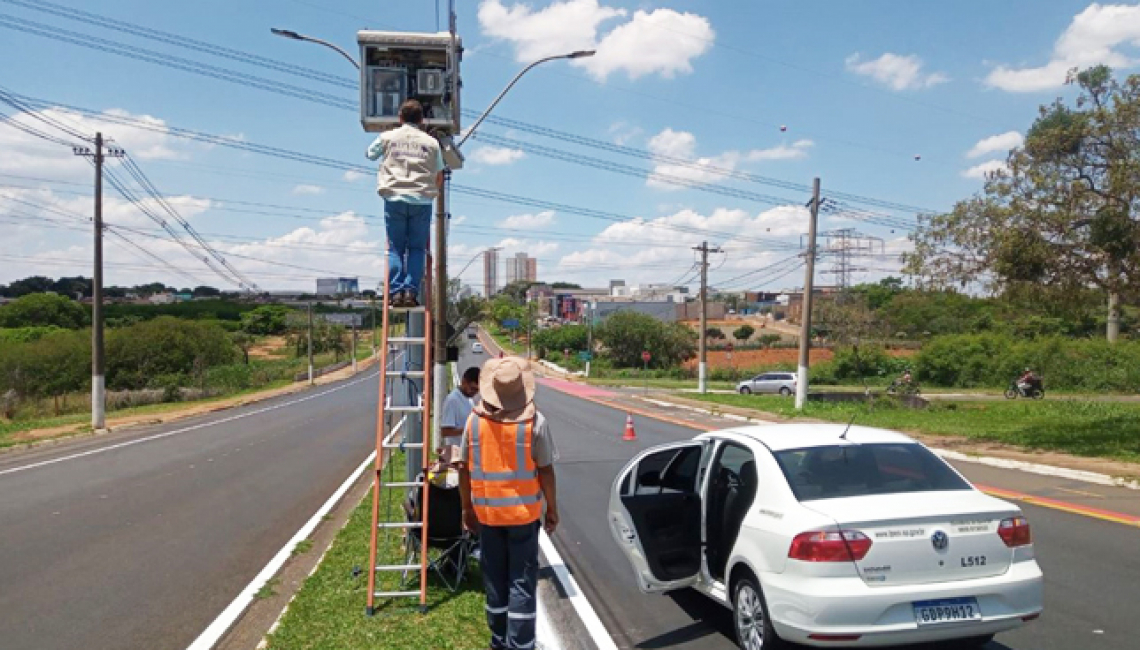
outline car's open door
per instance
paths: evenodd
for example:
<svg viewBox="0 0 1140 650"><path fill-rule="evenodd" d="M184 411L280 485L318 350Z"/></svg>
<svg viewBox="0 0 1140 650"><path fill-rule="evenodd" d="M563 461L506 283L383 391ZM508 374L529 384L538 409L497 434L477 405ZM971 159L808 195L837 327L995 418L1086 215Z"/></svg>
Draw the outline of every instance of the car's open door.
<svg viewBox="0 0 1140 650"><path fill-rule="evenodd" d="M609 515L611 533L631 562L640 589L646 593L657 593L694 585L697 580L701 565L701 498L699 492L700 469L706 465L711 441L691 441L654 447L638 455L619 473L611 492Z"/></svg>

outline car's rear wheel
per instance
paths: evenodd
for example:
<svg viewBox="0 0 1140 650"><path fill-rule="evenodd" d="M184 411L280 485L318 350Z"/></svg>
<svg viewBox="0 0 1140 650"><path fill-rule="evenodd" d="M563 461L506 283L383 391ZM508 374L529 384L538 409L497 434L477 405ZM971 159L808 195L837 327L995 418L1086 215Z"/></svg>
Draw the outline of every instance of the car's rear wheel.
<svg viewBox="0 0 1140 650"><path fill-rule="evenodd" d="M784 396L785 397L789 396L793 393L792 392L790 388L786 386L782 387L781 387L779 391L780 395Z"/></svg>
<svg viewBox="0 0 1140 650"><path fill-rule="evenodd" d="M744 386L739 389L739 393L743 395L747 395L752 393L752 391L748 386Z"/></svg>
<svg viewBox="0 0 1140 650"><path fill-rule="evenodd" d="M762 593L754 579L749 575L740 578L736 583L733 600L734 618L738 644L742 650L776 650L786 647L777 636L771 623Z"/></svg>

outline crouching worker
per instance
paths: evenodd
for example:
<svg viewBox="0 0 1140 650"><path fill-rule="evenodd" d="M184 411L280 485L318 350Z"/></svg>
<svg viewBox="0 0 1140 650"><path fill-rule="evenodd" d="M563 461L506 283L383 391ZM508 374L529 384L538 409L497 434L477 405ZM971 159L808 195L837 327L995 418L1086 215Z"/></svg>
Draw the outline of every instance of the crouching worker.
<svg viewBox="0 0 1140 650"><path fill-rule="evenodd" d="M491 650L527 650L535 647L536 589L538 566L538 540L545 500L545 531L553 533L559 522L553 464L558 454L546 422L534 405L535 382L528 361L517 357L488 360L481 371L479 385L480 400L469 417L461 441L460 487L465 527L479 535Z"/></svg>

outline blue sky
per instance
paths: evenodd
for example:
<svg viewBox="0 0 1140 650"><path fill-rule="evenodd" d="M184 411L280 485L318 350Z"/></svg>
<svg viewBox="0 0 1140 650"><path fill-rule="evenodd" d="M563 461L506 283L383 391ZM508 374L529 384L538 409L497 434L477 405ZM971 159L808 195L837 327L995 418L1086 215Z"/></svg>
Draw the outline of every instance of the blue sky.
<svg viewBox="0 0 1140 650"><path fill-rule="evenodd" d="M999 165L1043 103L1072 92L1062 85L1065 69L1103 62L1127 70L1136 64L1140 8L1061 0L932 3L666 0L646 3L620 0L459 0L459 27L467 50L463 66L464 108L482 109L525 62L564 50L598 47L598 56L580 63L552 62L530 73L495 112L498 116L650 152L648 161L487 124L484 134L523 142L520 150L475 137L467 146L468 166L453 181L465 186L629 217L619 223L454 193L451 263L461 266L484 247L498 245L538 257L539 279L598 285L613 277L630 283L690 281L693 251L703 238L727 249L713 260L712 284L734 289L780 288L802 284L802 272L793 271L809 194L737 178L742 173L808 186L819 175L824 191L940 211L981 188L981 172ZM49 109L49 116L116 138L180 213L238 268L263 288L307 288L326 271L378 281L384 265L381 210L372 178L182 139ZM354 113L5 28L13 17L355 100L354 91L28 9L25 0L0 1L0 83L7 91L61 103L360 164L370 137ZM62 6L354 79L347 63L327 50L270 36L269 27L288 27L355 49L355 30L366 27L409 31L436 31L435 2L382 3L362 0L198 0L196 3L52 0ZM66 149L0 125L0 283L37 272L44 275L89 274L90 238L77 219L90 215L90 168ZM108 244L108 279L115 284L157 279L184 287L191 279L223 288L228 284L172 242L157 237L155 223L108 191L108 221L152 235L120 232L179 270L179 274L116 239ZM915 213L846 201L866 213L841 210L822 219L821 230L851 227L883 239L886 253L905 251L906 225ZM525 150L536 145L626 165L632 176L546 158ZM882 255L861 262L868 270L855 279L877 278L898 265ZM676 178L728 188L717 193L677 185ZM473 264L463 279L481 286L481 264Z"/></svg>

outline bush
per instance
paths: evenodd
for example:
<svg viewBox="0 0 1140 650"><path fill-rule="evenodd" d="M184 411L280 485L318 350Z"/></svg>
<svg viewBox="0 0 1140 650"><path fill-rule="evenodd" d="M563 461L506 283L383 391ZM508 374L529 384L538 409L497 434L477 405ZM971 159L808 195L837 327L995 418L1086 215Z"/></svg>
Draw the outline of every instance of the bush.
<svg viewBox="0 0 1140 650"><path fill-rule="evenodd" d="M39 326L35 327L30 327L10 328L0 329L0 345L7 343L25 343L39 340L45 336L53 334L62 330L55 326Z"/></svg>
<svg viewBox="0 0 1140 650"><path fill-rule="evenodd" d="M252 310L241 315L241 328L248 333L261 336L268 335L279 335L285 333L289 326L289 316L295 311L290 308L282 305L265 305Z"/></svg>
<svg viewBox="0 0 1140 650"><path fill-rule="evenodd" d="M584 325L565 325L563 326L540 330L533 334L533 347L541 359L556 354L561 358L564 350L571 350L571 356L576 358L577 352L586 350L588 343L588 327ZM559 361L553 361L562 365Z"/></svg>
<svg viewBox="0 0 1140 650"><path fill-rule="evenodd" d="M681 323L664 323L649 315L637 312L623 310L609 316L597 333L597 337L607 346L607 353L616 366L637 367L642 365L641 355L643 351L651 352L651 367L667 367L676 365L692 357L696 350L696 333Z"/></svg>
<svg viewBox="0 0 1140 650"><path fill-rule="evenodd" d="M165 375L180 375L204 380L205 371L210 367L232 363L236 360L237 352L223 329L215 325L163 316L128 328L109 331L107 339L107 384L110 389L138 389L148 387L159 377Z"/></svg>
<svg viewBox="0 0 1140 650"><path fill-rule="evenodd" d="M735 330L732 334L732 337L742 342L750 338L755 332L755 328L748 324L744 324Z"/></svg>
<svg viewBox="0 0 1140 650"><path fill-rule="evenodd" d="M31 341L18 343L0 342L0 395L12 389L19 397L42 397L90 389L90 332L86 330L60 330Z"/></svg>
<svg viewBox="0 0 1140 650"><path fill-rule="evenodd" d="M0 308L0 328L55 327L66 329L78 329L84 327L88 320L87 313L81 304L63 296L52 294L41 293L25 295Z"/></svg>
<svg viewBox="0 0 1140 650"><path fill-rule="evenodd" d="M1069 339L1058 337L1043 337L1030 340L989 333L935 337L914 357L919 380L936 385L950 387L1003 387L1017 377L1025 367L1031 368L1043 377L1047 389L1097 391L1140 392L1140 342L1133 341L1111 344L1104 340Z"/></svg>

